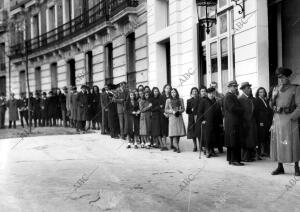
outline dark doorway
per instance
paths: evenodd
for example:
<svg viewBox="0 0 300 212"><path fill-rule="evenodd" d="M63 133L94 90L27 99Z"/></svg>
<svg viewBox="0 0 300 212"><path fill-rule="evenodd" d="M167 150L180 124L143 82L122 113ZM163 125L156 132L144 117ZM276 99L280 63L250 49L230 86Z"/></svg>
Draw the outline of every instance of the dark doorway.
<svg viewBox="0 0 300 212"><path fill-rule="evenodd" d="M1 76L0 79L0 94L3 93L4 93L5 97L6 95L6 77L5 76Z"/></svg>
<svg viewBox="0 0 300 212"><path fill-rule="evenodd" d="M57 63L52 63L50 67L51 75L51 89L56 89L58 86L57 71Z"/></svg>
<svg viewBox="0 0 300 212"><path fill-rule="evenodd" d="M67 74L68 78L67 82L68 80L68 85L71 86L76 86L76 76L75 61L76 60L72 59L68 61L67 64L67 69L68 67Z"/></svg>
<svg viewBox="0 0 300 212"><path fill-rule="evenodd" d="M170 42L169 40L165 43L166 53L166 64L167 80L167 84L171 84L171 55L170 46Z"/></svg>
<svg viewBox="0 0 300 212"><path fill-rule="evenodd" d="M274 4L268 7L268 14L269 34L269 72L270 87L272 87L276 86L277 82L277 80L275 74L276 69L278 66L278 49L277 24L277 16L278 4Z"/></svg>
<svg viewBox="0 0 300 212"><path fill-rule="evenodd" d="M106 45L104 51L105 56L104 60L105 68L105 84L109 84L113 83L113 48L112 43L110 43Z"/></svg>
<svg viewBox="0 0 300 212"><path fill-rule="evenodd" d="M136 86L136 68L135 53L136 55L135 48L135 35L133 32L126 37L126 50L127 56L126 54L127 66L127 78L128 86L130 89L134 89Z"/></svg>
<svg viewBox="0 0 300 212"><path fill-rule="evenodd" d="M91 87L93 86L93 55L92 51L90 51L85 54L86 67L87 79L87 85Z"/></svg>
<svg viewBox="0 0 300 212"><path fill-rule="evenodd" d="M35 85L36 91L41 91L41 69L40 67L36 67L35 70L35 81L36 87Z"/></svg>
<svg viewBox="0 0 300 212"><path fill-rule="evenodd" d="M19 72L19 82L20 94L25 93L26 93L26 81L25 70L23 70Z"/></svg>

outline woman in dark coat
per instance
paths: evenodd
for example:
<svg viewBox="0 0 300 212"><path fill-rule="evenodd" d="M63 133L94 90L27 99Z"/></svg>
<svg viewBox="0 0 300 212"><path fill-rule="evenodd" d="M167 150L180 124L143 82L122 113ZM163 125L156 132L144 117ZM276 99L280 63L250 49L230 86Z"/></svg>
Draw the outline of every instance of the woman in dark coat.
<svg viewBox="0 0 300 212"><path fill-rule="evenodd" d="M170 93L172 88L169 84L167 84L163 87L163 91L162 93L160 106L162 115L161 116L161 127L162 141L163 143L167 143L167 138L169 134L168 133L168 128L169 122L168 115L169 114L165 113L165 106L167 99L171 98L170 97ZM171 144L171 149L174 149L173 140L173 138L170 138Z"/></svg>
<svg viewBox="0 0 300 212"><path fill-rule="evenodd" d="M137 148L138 148L137 144L139 135L139 123L140 115L139 104L136 99L135 94L134 92L130 92L129 94L129 98L126 102L125 100L125 113L126 113L128 117L127 122L128 126L127 127L127 131L126 133L128 137L128 143L127 148L131 148L131 144L134 143L134 147Z"/></svg>
<svg viewBox="0 0 300 212"><path fill-rule="evenodd" d="M196 152L197 150L197 139L198 135L196 129L196 123L197 111L199 99L199 92L198 88L194 87L193 87L190 92L191 98L187 100L187 105L186 112L188 115L188 120L187 135L187 139L193 139L194 148L193 151Z"/></svg>
<svg viewBox="0 0 300 212"><path fill-rule="evenodd" d="M93 116L92 119L93 129L96 129L96 123L97 125L97 130L99 130L103 127L101 126L102 118L102 109L100 99L101 98L100 91L98 86L93 86L92 95L92 103L91 107L92 115Z"/></svg>
<svg viewBox="0 0 300 212"><path fill-rule="evenodd" d="M92 95L93 91L91 87L90 89L87 85L87 92L88 106L86 120L88 124L87 129L88 131L91 127L91 123L92 123L93 116L95 116L94 112L92 106L93 108L93 93Z"/></svg>
<svg viewBox="0 0 300 212"><path fill-rule="evenodd" d="M86 132L86 128L85 128L88 112L89 101L88 98L87 89L85 85L83 85L81 86L81 90L78 94L76 99L77 103L77 130L79 130L83 132L84 133Z"/></svg>
<svg viewBox="0 0 300 212"><path fill-rule="evenodd" d="M267 98L267 94L266 90L262 87L259 87L256 93L256 113L257 111L256 117L258 132L258 141L259 145L258 148L258 152L259 156L269 156L270 154L270 132L269 130L272 123L272 116L273 118L272 110L269 105L269 102Z"/></svg>
<svg viewBox="0 0 300 212"><path fill-rule="evenodd" d="M151 135L153 139L156 144L156 146L159 144L162 152L163 151L168 150L166 143L167 142L163 142L161 136L162 136L161 129L162 125L161 120L162 119L161 116L163 115L161 109L161 96L158 87L154 87L152 90L152 96L151 103L152 101L151 113L152 111L151 120Z"/></svg>

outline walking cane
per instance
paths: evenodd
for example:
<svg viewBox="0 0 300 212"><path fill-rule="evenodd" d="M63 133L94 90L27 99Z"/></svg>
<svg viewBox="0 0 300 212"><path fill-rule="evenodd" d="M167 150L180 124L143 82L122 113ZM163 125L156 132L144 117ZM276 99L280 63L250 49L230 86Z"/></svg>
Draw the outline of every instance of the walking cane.
<svg viewBox="0 0 300 212"><path fill-rule="evenodd" d="M203 126L201 121L201 132L200 139L199 152L199 159L201 159L201 152L202 148L203 136Z"/></svg>

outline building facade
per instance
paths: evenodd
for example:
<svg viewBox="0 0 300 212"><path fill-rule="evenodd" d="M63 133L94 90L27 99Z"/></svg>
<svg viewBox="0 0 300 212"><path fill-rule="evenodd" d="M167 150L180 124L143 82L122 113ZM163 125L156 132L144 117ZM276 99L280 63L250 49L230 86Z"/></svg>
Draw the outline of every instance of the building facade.
<svg viewBox="0 0 300 212"><path fill-rule="evenodd" d="M22 1L11 1L10 8L10 19L15 23L11 30L11 76L7 84L11 84L11 92L19 94L27 91L26 82L26 61L28 61L29 86L31 91L48 91L54 88L60 88L64 86L96 85L101 88L108 83L118 83L122 81L128 81L130 87L134 87L138 84L148 83L147 72L148 68L147 45L147 20L146 1L142 0L28 0Z"/></svg>
<svg viewBox="0 0 300 212"><path fill-rule="evenodd" d="M8 59L8 44L7 46L8 40L8 18L9 4L9 0L2 0L0 3L0 93L4 93L5 95L7 94L6 83L7 79L7 75Z"/></svg>
<svg viewBox="0 0 300 212"><path fill-rule="evenodd" d="M231 0L218 0L216 15L217 22L210 29L210 33L206 34L204 27L198 25L198 14L195 0L148 0L147 6L148 10L149 58L149 81L152 86L156 84L160 87L169 82L173 87L177 87L180 93L188 99L191 87L203 85L208 86L213 81L218 83L218 90L224 94L227 90L226 85L229 80L235 79L240 83L248 80L253 86L254 93L258 87L263 86L268 90L276 84L275 70L279 66L290 67L294 72L291 82L300 84L300 67L297 58L297 50L300 44L300 14L296 11L300 11L300 1L294 0L241 0L237 2L242 6L237 5ZM204 11L199 11L199 17L204 16Z"/></svg>

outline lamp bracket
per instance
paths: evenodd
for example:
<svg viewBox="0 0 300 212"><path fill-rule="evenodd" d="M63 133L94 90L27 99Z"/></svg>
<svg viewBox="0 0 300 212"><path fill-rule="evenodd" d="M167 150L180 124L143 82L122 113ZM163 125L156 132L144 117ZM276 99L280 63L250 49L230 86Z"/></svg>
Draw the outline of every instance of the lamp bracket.
<svg viewBox="0 0 300 212"><path fill-rule="evenodd" d="M235 2L235 5L240 7L240 11L239 9L238 13L243 15L243 18L245 18L245 0L241 0L243 2L239 3L240 0L230 0L233 2Z"/></svg>

